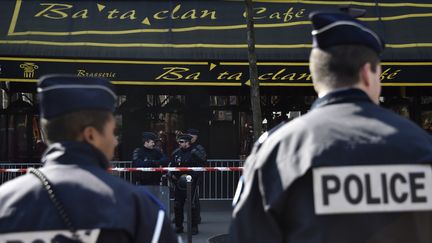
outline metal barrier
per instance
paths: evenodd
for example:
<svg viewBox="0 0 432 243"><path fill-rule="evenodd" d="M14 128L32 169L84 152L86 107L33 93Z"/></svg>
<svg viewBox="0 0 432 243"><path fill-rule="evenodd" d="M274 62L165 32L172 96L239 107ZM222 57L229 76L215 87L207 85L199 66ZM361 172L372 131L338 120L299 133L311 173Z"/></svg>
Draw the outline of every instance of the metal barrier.
<svg viewBox="0 0 432 243"><path fill-rule="evenodd" d="M213 171L211 172L203 172L202 182L200 183L199 190L200 200L232 200L241 172L239 171ZM208 160L208 167L242 167L244 162L243 160ZM40 167L41 163L0 163L0 169L25 169L29 167ZM135 171L137 172L123 171L111 171L112 174L132 183L133 173L152 173L150 172L143 172ZM14 173L0 173L0 184L5 182L25 173L26 172L18 172ZM111 162L111 167L122 168L132 168L132 163L129 161L115 161Z"/></svg>
<svg viewBox="0 0 432 243"><path fill-rule="evenodd" d="M37 168L41 166L41 163L0 163L0 169L25 169L31 167ZM8 181L26 173L27 172L18 172L14 173L0 173L0 185Z"/></svg>

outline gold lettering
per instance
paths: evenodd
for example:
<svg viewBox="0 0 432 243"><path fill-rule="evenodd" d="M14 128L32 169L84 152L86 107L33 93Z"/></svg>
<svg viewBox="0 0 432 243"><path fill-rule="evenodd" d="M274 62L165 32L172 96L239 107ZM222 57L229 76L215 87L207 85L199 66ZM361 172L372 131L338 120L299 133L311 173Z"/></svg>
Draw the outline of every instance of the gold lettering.
<svg viewBox="0 0 432 243"><path fill-rule="evenodd" d="M276 12L272 14L269 16L269 19L281 19L280 13L278 12Z"/></svg>
<svg viewBox="0 0 432 243"><path fill-rule="evenodd" d="M258 78L258 80L263 80L263 81L271 79L271 76L274 74L272 73L267 73L260 75Z"/></svg>
<svg viewBox="0 0 432 243"><path fill-rule="evenodd" d="M120 16L120 19L127 19L129 18L131 20L137 19L135 10L131 10L125 13Z"/></svg>
<svg viewBox="0 0 432 243"><path fill-rule="evenodd" d="M81 18L83 19L87 19L88 17L88 10L86 9L79 11L72 15L72 18L75 19Z"/></svg>
<svg viewBox="0 0 432 243"><path fill-rule="evenodd" d="M281 78L277 77L282 74L282 73L286 71L286 69L284 68L280 70L270 79L273 80L278 80Z"/></svg>
<svg viewBox="0 0 432 243"><path fill-rule="evenodd" d="M400 69L395 71L391 74L389 76L388 74L388 79L390 79L390 80L395 78L401 70Z"/></svg>
<svg viewBox="0 0 432 243"><path fill-rule="evenodd" d="M153 18L156 19L161 19L159 20L165 19L168 17L166 16L159 16L162 14L166 14L170 11L164 10L159 12L158 12L153 15Z"/></svg>
<svg viewBox="0 0 432 243"><path fill-rule="evenodd" d="M75 76L82 77L91 77L108 78L114 78L116 77L116 73L114 72L87 72L87 71L83 69L79 69L78 71L77 69L77 75Z"/></svg>
<svg viewBox="0 0 432 243"><path fill-rule="evenodd" d="M388 68L382 72L380 76L380 80L382 81L385 80L390 80L395 79L398 74L403 70L399 69L395 70L394 71L390 68Z"/></svg>
<svg viewBox="0 0 432 243"><path fill-rule="evenodd" d="M300 18L305 16L304 15L305 9L302 9L298 11L295 15L296 18Z"/></svg>
<svg viewBox="0 0 432 243"><path fill-rule="evenodd" d="M193 10L190 10L185 13L181 16L181 19L195 19L197 18L196 14L196 10L192 9Z"/></svg>
<svg viewBox="0 0 432 243"><path fill-rule="evenodd" d="M255 8L253 9L254 13L253 16L254 14L254 19L262 19L266 17L264 16L259 17L259 16L257 15L265 13L267 9L264 7L257 7L259 8ZM245 17L247 17L247 13L246 11L243 13L243 17L247 18Z"/></svg>
<svg viewBox="0 0 432 243"><path fill-rule="evenodd" d="M84 70L76 70L78 71L77 76L80 77L85 77L85 75L86 71Z"/></svg>
<svg viewBox="0 0 432 243"><path fill-rule="evenodd" d="M227 79L225 78L230 74L226 71L222 73L219 73L218 78L217 76L217 80Z"/></svg>
<svg viewBox="0 0 432 243"><path fill-rule="evenodd" d="M230 74L227 78L227 80L234 80L232 79L237 80L241 80L242 75L241 71L240 73L235 73L231 75Z"/></svg>
<svg viewBox="0 0 432 243"><path fill-rule="evenodd" d="M293 16L293 7L289 8L283 15L284 15L284 22L290 22L288 21L292 20Z"/></svg>
<svg viewBox="0 0 432 243"><path fill-rule="evenodd" d="M181 8L181 4L178 4L172 11L171 15L171 19L176 19L180 18L179 16L175 16L175 15L180 9Z"/></svg>
<svg viewBox="0 0 432 243"><path fill-rule="evenodd" d="M298 78L297 79L297 80L301 80L305 78L307 79L305 80L311 81L312 79L312 75L308 73L302 73L300 77Z"/></svg>
<svg viewBox="0 0 432 243"><path fill-rule="evenodd" d="M168 70L159 76L155 78L157 79L156 80L162 79L169 80L177 80L183 78L183 75L181 74L190 70L189 68L175 67L166 67L162 69L164 70Z"/></svg>
<svg viewBox="0 0 432 243"><path fill-rule="evenodd" d="M204 10L203 9L202 14L200 18L205 18L209 15L211 15L210 19L216 19L216 11L212 11Z"/></svg>
<svg viewBox="0 0 432 243"><path fill-rule="evenodd" d="M54 4L46 3L42 3L39 5L44 6L49 6L47 7L35 15L35 17L40 17L42 16L46 18L53 19L63 19L67 17L69 15L61 10L71 9L73 6L74 5L64 4L60 4L52 3Z"/></svg>
<svg viewBox="0 0 432 243"><path fill-rule="evenodd" d="M297 73L292 73L288 74L282 77L281 80L285 80L289 79L291 81L295 80L296 74Z"/></svg>
<svg viewBox="0 0 432 243"><path fill-rule="evenodd" d="M118 15L115 15L119 13L120 12L116 9L108 11L109 14L107 18L109 19L113 19L118 18Z"/></svg>
<svg viewBox="0 0 432 243"><path fill-rule="evenodd" d="M197 73L193 73L191 74L186 76L185 79L187 80L191 79L195 80L199 80L200 74L200 72L195 72Z"/></svg>

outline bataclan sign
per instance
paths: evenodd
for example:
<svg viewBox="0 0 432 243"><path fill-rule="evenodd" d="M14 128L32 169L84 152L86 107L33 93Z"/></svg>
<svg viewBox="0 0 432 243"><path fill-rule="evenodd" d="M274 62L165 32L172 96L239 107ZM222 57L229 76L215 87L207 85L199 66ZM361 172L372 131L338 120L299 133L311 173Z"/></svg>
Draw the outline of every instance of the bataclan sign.
<svg viewBox="0 0 432 243"><path fill-rule="evenodd" d="M241 86L248 85L247 51L244 1L228 0L165 1L89 0L78 1L66 0L57 1L39 0L3 0L0 9L0 81L25 82L35 82L38 77L54 71L84 76L106 77L117 84L134 85L190 85L213 86ZM260 0L254 2L254 12L259 78L262 86L311 86L311 79L307 65L308 56L311 46L309 14L317 10L337 11L344 1L324 1L306 0L302 1ZM431 85L430 75L432 51L432 32L423 30L432 24L432 2L418 0L407 3L395 0L385 0L378 3L367 1L348 2L354 7L366 9L367 13L362 19L385 39L387 47L383 55L383 72L381 76L384 85L395 86L424 86Z"/></svg>

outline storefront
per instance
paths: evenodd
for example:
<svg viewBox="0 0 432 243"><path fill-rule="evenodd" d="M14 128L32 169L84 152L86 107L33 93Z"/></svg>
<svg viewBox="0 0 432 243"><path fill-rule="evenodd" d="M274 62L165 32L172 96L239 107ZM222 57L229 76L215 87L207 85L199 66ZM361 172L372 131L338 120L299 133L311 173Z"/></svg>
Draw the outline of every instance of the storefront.
<svg viewBox="0 0 432 243"><path fill-rule="evenodd" d="M67 73L79 76L91 76L108 78L116 85L120 97L117 112L121 141L117 159L129 160L132 149L140 145L140 132L149 130L160 132L165 150L169 152L173 150L176 130L184 130L191 127L201 130L201 141L208 150L210 158L237 158L248 153L252 142L250 136L250 115L246 31L243 1L204 0L178 1L86 0L82 1L62 0L54 1L4 0L0 9L0 81L3 99L0 121L0 161L30 160L37 158L36 142L40 137L37 121L37 106L34 101L35 84L38 78L48 73ZM283 1L261 0L254 3L256 44L265 128L269 128L284 120L289 120L306 112L315 98L307 61L311 45L309 13L321 9L337 11L347 1ZM417 0L407 3L399 0L371 1L350 2L351 6L368 10L362 20L366 22L386 40L387 48L383 55L383 93L382 104L416 121L426 129L432 129L432 32L426 31L432 23L432 4L425 0ZM26 155L18 159L17 154Z"/></svg>

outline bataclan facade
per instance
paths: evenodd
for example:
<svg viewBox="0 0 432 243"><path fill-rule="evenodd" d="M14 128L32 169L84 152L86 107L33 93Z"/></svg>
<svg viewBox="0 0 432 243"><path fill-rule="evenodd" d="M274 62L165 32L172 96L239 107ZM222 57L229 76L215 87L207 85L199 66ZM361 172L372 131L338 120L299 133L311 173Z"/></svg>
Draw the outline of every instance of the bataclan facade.
<svg viewBox="0 0 432 243"><path fill-rule="evenodd" d="M154 131L161 135L164 151L168 154L175 148L176 132L192 128L200 129L200 142L208 149L209 159L240 159L247 155L253 142L251 136L251 119L245 4L243 0L190 0L186 1L126 0L2 0L0 11L0 78L2 103L0 117L0 162L25 162L36 161L40 153L43 136L39 128L35 85L38 78L46 74L58 73L107 78L115 84L119 98L116 114L119 124L118 133L120 141L116 160L130 160L132 150L141 145L141 131ZM342 5L367 10L361 19L382 36L388 45L382 57L382 105L413 120L427 130L432 131L432 32L428 30L432 24L432 2L425 0L407 2L399 0L372 1L258 0L253 2L258 70L262 98L263 126L267 130L283 121L287 121L307 112L315 98L308 66L308 57L311 47L311 27L307 15L316 10L338 11Z"/></svg>

